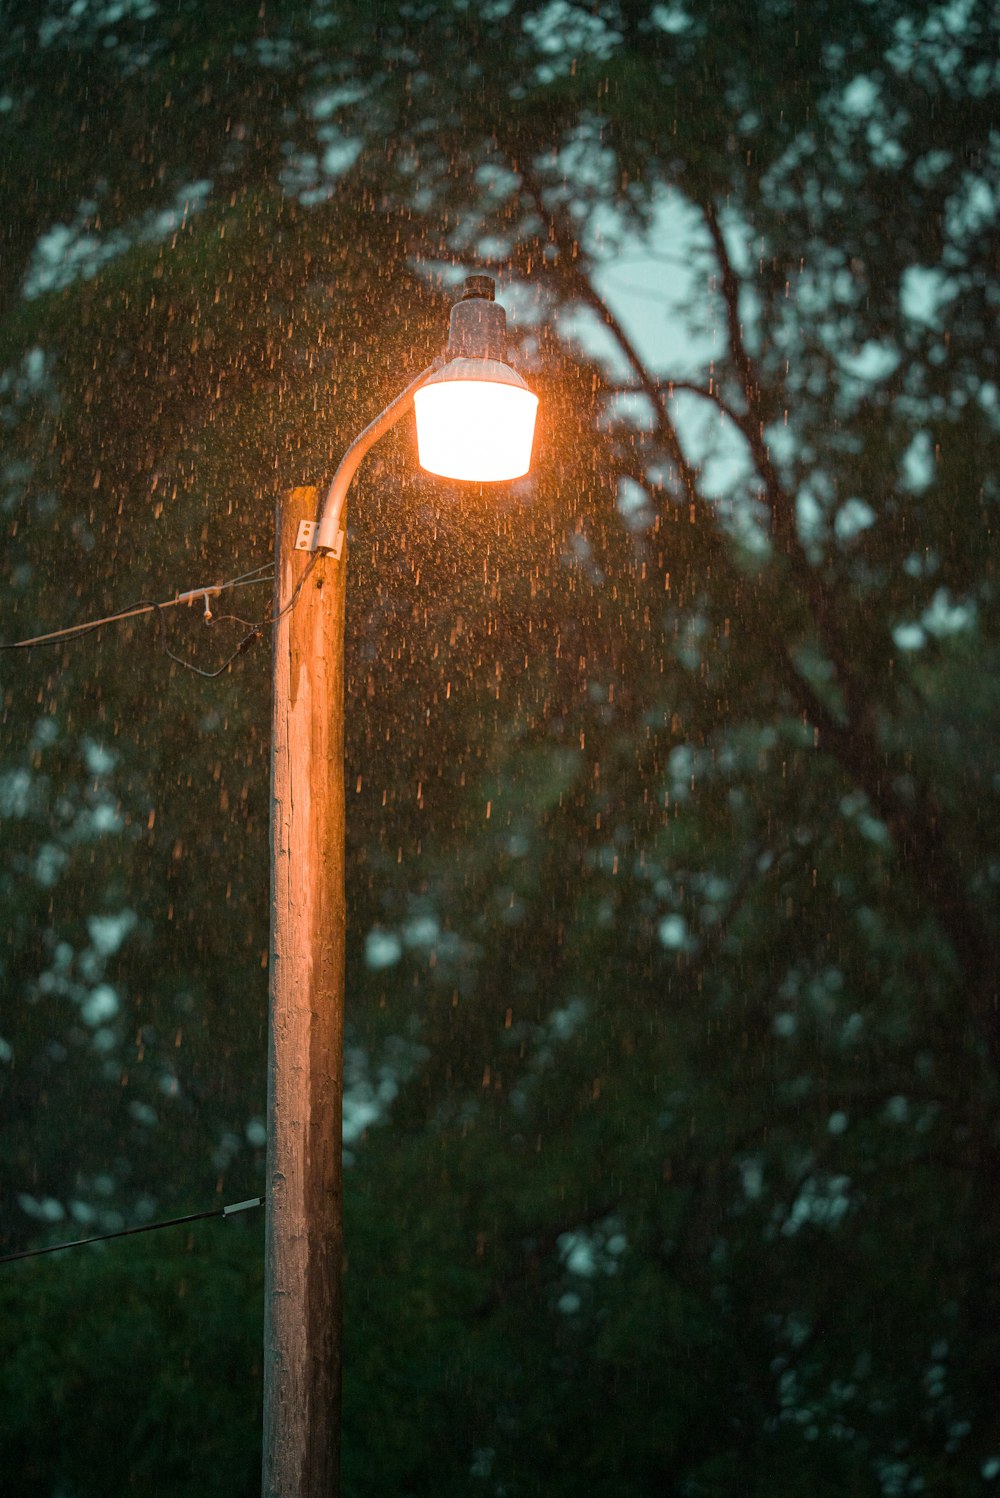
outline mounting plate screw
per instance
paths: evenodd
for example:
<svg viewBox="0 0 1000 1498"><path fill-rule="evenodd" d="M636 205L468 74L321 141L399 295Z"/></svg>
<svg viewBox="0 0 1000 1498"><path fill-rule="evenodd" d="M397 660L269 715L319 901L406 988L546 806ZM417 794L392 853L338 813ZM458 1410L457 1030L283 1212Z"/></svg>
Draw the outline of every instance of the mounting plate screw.
<svg viewBox="0 0 1000 1498"><path fill-rule="evenodd" d="M318 531L318 521L300 521L297 532L294 549L310 552L316 551L316 539ZM334 547L330 549L324 548L324 554L332 556L335 561L341 558L345 536L342 528L338 533Z"/></svg>

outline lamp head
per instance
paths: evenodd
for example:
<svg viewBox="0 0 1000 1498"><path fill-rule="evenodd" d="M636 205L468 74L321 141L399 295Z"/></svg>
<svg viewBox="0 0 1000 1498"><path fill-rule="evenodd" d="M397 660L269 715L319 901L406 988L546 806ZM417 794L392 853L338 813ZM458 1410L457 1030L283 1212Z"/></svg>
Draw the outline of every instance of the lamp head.
<svg viewBox="0 0 1000 1498"><path fill-rule="evenodd" d="M506 363L506 313L494 299L494 282L490 276L467 277L462 298L452 307L446 363L414 395L420 465L427 471L447 478L476 482L492 482L517 478L528 472L538 400L518 373Z"/></svg>

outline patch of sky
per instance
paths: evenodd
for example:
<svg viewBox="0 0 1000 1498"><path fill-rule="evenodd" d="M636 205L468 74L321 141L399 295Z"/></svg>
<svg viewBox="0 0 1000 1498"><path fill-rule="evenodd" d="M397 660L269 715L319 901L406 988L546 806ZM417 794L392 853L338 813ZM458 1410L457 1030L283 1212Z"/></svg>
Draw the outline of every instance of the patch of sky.
<svg viewBox="0 0 1000 1498"><path fill-rule="evenodd" d="M423 913L412 917L403 928L403 939L407 947L426 949L434 947L440 937L441 929L437 918L431 914Z"/></svg>
<svg viewBox="0 0 1000 1498"><path fill-rule="evenodd" d="M741 1184L744 1195L748 1200L757 1200L761 1197L763 1190L764 1177L762 1165L758 1157L745 1157L737 1162L741 1180Z"/></svg>
<svg viewBox="0 0 1000 1498"><path fill-rule="evenodd" d="M655 512L652 507L647 489L630 477L619 478L616 496L617 508L628 530L640 532L649 528L655 518Z"/></svg>
<svg viewBox="0 0 1000 1498"><path fill-rule="evenodd" d="M627 382L633 377L631 367L615 336L591 308L580 306L571 306L558 310L556 321L560 336L564 342L580 347L592 358L602 363L612 380Z"/></svg>
<svg viewBox="0 0 1000 1498"><path fill-rule="evenodd" d="M480 238L477 242L477 250L479 258L484 261L503 262L511 255L513 247L509 239L496 235L487 235Z"/></svg>
<svg viewBox="0 0 1000 1498"><path fill-rule="evenodd" d="M958 294L958 284L937 267L910 266L903 274L900 291L900 304L904 315L912 321L931 327L940 327L940 313Z"/></svg>
<svg viewBox="0 0 1000 1498"><path fill-rule="evenodd" d="M703 409L700 431L704 446L700 445L695 436L697 429L694 422L678 409L678 426L685 434L688 454L701 469L701 492L706 499L722 501L726 517L738 525L742 535L749 527L756 531L753 510L737 498L754 472L745 445L723 413ZM793 439L781 443L775 453L779 460L792 457L794 449Z"/></svg>
<svg viewBox="0 0 1000 1498"><path fill-rule="evenodd" d="M924 649L929 634L936 640L948 640L955 635L963 634L976 623L976 606L974 601L955 602L947 587L939 587L919 619L896 625L892 634L896 649L911 653ZM913 574L914 569L906 568Z"/></svg>
<svg viewBox="0 0 1000 1498"><path fill-rule="evenodd" d="M29 770L22 768L17 768L0 773L0 817L13 819L27 817L37 802L37 796L34 791L33 778Z"/></svg>
<svg viewBox="0 0 1000 1498"><path fill-rule="evenodd" d="M242 1145L242 1141L239 1135L231 1130L224 1130L221 1134L217 1144L211 1155L212 1164L217 1171L225 1171L240 1152Z"/></svg>
<svg viewBox="0 0 1000 1498"><path fill-rule="evenodd" d="M316 133L325 145L321 160L322 171L327 178L337 179L342 176L353 166L361 152L363 143L359 137L352 137L337 130L331 126L324 126Z"/></svg>
<svg viewBox="0 0 1000 1498"><path fill-rule="evenodd" d="M96 776L105 776L111 772L117 762L117 754L102 744L89 738L83 740L82 751L85 764L89 772Z"/></svg>
<svg viewBox="0 0 1000 1498"><path fill-rule="evenodd" d="M474 179L479 190L495 201L502 201L508 198L518 189L520 181L519 175L509 168L500 164L491 162L482 164L474 171Z"/></svg>
<svg viewBox="0 0 1000 1498"><path fill-rule="evenodd" d="M310 100L307 111L316 122L323 122L331 118L338 110L352 106L364 100L370 92L366 86L356 81L349 81L331 87L325 88Z"/></svg>
<svg viewBox="0 0 1000 1498"><path fill-rule="evenodd" d="M827 967L811 975L803 987L803 993L814 1009L826 1016L832 1015L836 1007L836 996L841 993L844 983L843 974L836 967Z"/></svg>
<svg viewBox="0 0 1000 1498"><path fill-rule="evenodd" d="M670 778L670 793L674 800L685 800L690 794L697 767L697 755L694 746L687 744L679 744L671 750L668 761L668 771Z"/></svg>
<svg viewBox="0 0 1000 1498"><path fill-rule="evenodd" d="M1000 409L1000 393L996 384L987 380L980 383L976 392L976 398L981 407L986 411L995 416Z"/></svg>
<svg viewBox="0 0 1000 1498"><path fill-rule="evenodd" d="M49 376L47 355L42 348L36 346L26 352L22 359L21 370L21 382L28 391L37 392L47 380Z"/></svg>
<svg viewBox="0 0 1000 1498"><path fill-rule="evenodd" d="M568 1272L581 1278L592 1278L598 1275L612 1276L619 1272L621 1258L628 1250L628 1241L621 1219L611 1217L593 1227L575 1229L561 1234L557 1241L557 1249L561 1260Z"/></svg>
<svg viewBox="0 0 1000 1498"><path fill-rule="evenodd" d="M882 1117L887 1123L898 1125L905 1123L909 1119L910 1109L909 1102L905 1096L898 1094L888 1100L882 1111Z"/></svg>
<svg viewBox="0 0 1000 1498"><path fill-rule="evenodd" d="M689 944L687 925L683 915L672 913L663 917L660 921L657 928L657 936L661 946L668 950L675 951L685 950Z"/></svg>
<svg viewBox="0 0 1000 1498"><path fill-rule="evenodd" d="M738 491L716 500L717 513L728 534L751 556L764 556L771 551L767 510L758 494L750 494Z"/></svg>
<svg viewBox="0 0 1000 1498"><path fill-rule="evenodd" d="M834 529L837 537L842 543L851 541L873 525L876 519L875 511L863 500L857 497L851 497L846 500L837 511L834 521Z"/></svg>
<svg viewBox="0 0 1000 1498"><path fill-rule="evenodd" d="M600 427L607 429L625 426L636 432L650 432L654 430L657 418L653 403L647 394L632 390L614 392L609 397L600 418Z"/></svg>
<svg viewBox="0 0 1000 1498"><path fill-rule="evenodd" d="M308 13L308 22L313 29L321 31L333 28L340 24L340 18L336 11L330 7L328 0L315 0Z"/></svg>
<svg viewBox="0 0 1000 1498"><path fill-rule="evenodd" d="M848 1115L842 1111L836 1111L829 1116L827 1123L827 1130L831 1135L838 1136L846 1132L849 1125Z"/></svg>
<svg viewBox="0 0 1000 1498"><path fill-rule="evenodd" d="M473 1451L469 1472L471 1477L487 1480L492 1474L496 1452L494 1448L478 1448Z"/></svg>
<svg viewBox="0 0 1000 1498"><path fill-rule="evenodd" d="M248 1143L255 1148L264 1148L267 1143L267 1128L265 1120L261 1117L255 1116L249 1120L245 1127L245 1135Z"/></svg>
<svg viewBox="0 0 1000 1498"><path fill-rule="evenodd" d="M9 1042L0 1036L0 1063L7 1063L11 1061L13 1057L13 1049Z"/></svg>
<svg viewBox="0 0 1000 1498"><path fill-rule="evenodd" d="M83 809L78 814L74 828L74 835L81 840L121 831L124 825L123 815L117 804L107 799L103 799L91 807Z"/></svg>
<svg viewBox="0 0 1000 1498"><path fill-rule="evenodd" d="M964 240L979 233L995 223L1000 205L995 188L982 177L966 173L962 179L960 187L948 200L945 210L946 231L949 239L960 243Z"/></svg>
<svg viewBox="0 0 1000 1498"><path fill-rule="evenodd" d="M558 71L565 71L580 52L590 58L604 59L610 55L615 44L621 40L621 34L611 26L603 16L563 0L550 0L539 9L527 15L522 22L524 31L530 36L539 52L551 60L560 59L562 64Z"/></svg>
<svg viewBox="0 0 1000 1498"><path fill-rule="evenodd" d="M594 1245L587 1235L581 1231L561 1234L558 1240L559 1251L568 1272L586 1278L592 1277L597 1271L597 1260Z"/></svg>
<svg viewBox="0 0 1000 1498"><path fill-rule="evenodd" d="M87 917L87 925L91 943L96 952L103 958L111 955L119 949L125 939L135 928L138 922L136 912L126 908L113 914Z"/></svg>
<svg viewBox="0 0 1000 1498"><path fill-rule="evenodd" d="M937 76L947 80L955 77L964 64L964 55L960 40L970 24L976 0L945 0L944 4L932 5L923 10L902 15L893 28L893 41L886 53L886 59L898 73L910 73L918 62L923 66L931 65Z"/></svg>
<svg viewBox="0 0 1000 1498"><path fill-rule="evenodd" d="M26 1193L18 1193L17 1200L19 1205L25 1214L40 1222L52 1224L64 1220L66 1213L63 1204L53 1197L35 1197Z"/></svg>
<svg viewBox="0 0 1000 1498"><path fill-rule="evenodd" d="M157 0L115 0L105 5L93 4L91 0L74 0L61 15L47 15L38 23L37 34L39 45L43 48L51 47L59 41L77 37L85 31L96 32L115 25L124 20L145 20L153 18L158 12ZM117 38L104 37L104 44L117 44Z"/></svg>
<svg viewBox="0 0 1000 1498"><path fill-rule="evenodd" d="M564 1315L574 1315L580 1311L582 1303L581 1298L576 1292L567 1291L560 1296L557 1302L557 1309Z"/></svg>
<svg viewBox="0 0 1000 1498"><path fill-rule="evenodd" d="M900 651L907 653L912 653L921 650L926 642L926 634L918 623L911 622L895 625L892 631L893 642Z"/></svg>
<svg viewBox="0 0 1000 1498"><path fill-rule="evenodd" d="M365 948L365 962L369 969L380 970L396 964L402 957L403 945L399 936L394 932L381 927L375 927L366 935Z"/></svg>
<svg viewBox="0 0 1000 1498"><path fill-rule="evenodd" d="M788 463L794 458L798 446L794 432L788 425L785 419L766 426L764 436L771 457L779 463Z"/></svg>
<svg viewBox="0 0 1000 1498"><path fill-rule="evenodd" d="M32 733L31 744L32 749L44 749L57 741L60 732L58 722L54 717L46 716L36 720Z"/></svg>
<svg viewBox="0 0 1000 1498"><path fill-rule="evenodd" d="M858 117L867 117L874 113L879 104L880 90L876 81L866 75L858 75L851 80L844 89L840 101L842 109L848 114Z"/></svg>
<svg viewBox="0 0 1000 1498"><path fill-rule="evenodd" d="M938 639L944 639L966 631L974 625L976 617L976 607L974 601L962 602L954 602L948 588L939 588L921 617L921 627L929 634Z"/></svg>
<svg viewBox="0 0 1000 1498"><path fill-rule="evenodd" d="M36 242L22 286L22 293L28 301L52 291L62 290L80 280L92 279L103 267L138 243L159 242L182 228L189 216L202 210L211 194L212 183L205 179L184 184L176 191L172 206L145 214L128 226L100 235L96 232L98 205L92 200L81 200L71 223L56 223Z"/></svg>
<svg viewBox="0 0 1000 1498"><path fill-rule="evenodd" d="M698 210L677 191L664 191L653 205L648 227L640 234L611 212L591 215L584 238L586 247L594 258L593 285L627 331L645 365L655 372L669 370L676 378L697 379L715 353L715 309L707 294L708 266L703 254L706 243L705 225ZM690 308L699 308L696 326L690 326Z"/></svg>
<svg viewBox="0 0 1000 1498"><path fill-rule="evenodd" d="M901 459L901 486L911 493L921 493L929 487L934 473L934 454L930 434L924 430L915 433Z"/></svg>
<svg viewBox="0 0 1000 1498"><path fill-rule="evenodd" d="M44 843L39 848L34 861L33 876L36 882L45 888L52 888L58 881L69 861L69 856L65 849L54 843Z"/></svg>
<svg viewBox="0 0 1000 1498"><path fill-rule="evenodd" d="M583 997L575 996L570 998L564 1006L551 1012L548 1018L548 1029L554 1039L565 1042L569 1040L579 1029L586 1017L588 1009L587 1001Z"/></svg>
<svg viewBox="0 0 1000 1498"><path fill-rule="evenodd" d="M884 822L872 815L868 799L863 792L855 791L842 797L839 806L840 813L847 819L853 822L865 839L879 846L887 846L890 839L888 830Z"/></svg>
<svg viewBox="0 0 1000 1498"><path fill-rule="evenodd" d="M856 1010L847 1017L840 1030L838 1041L842 1048L847 1048L857 1043L860 1039L865 1027L864 1017Z"/></svg>
<svg viewBox="0 0 1000 1498"><path fill-rule="evenodd" d="M827 533L826 513L813 488L808 485L802 485L795 495L796 517L796 527L802 543L808 547L814 547L823 541Z"/></svg>
<svg viewBox="0 0 1000 1498"><path fill-rule="evenodd" d="M293 41L289 37L273 36L262 36L255 38L254 47L256 58L261 66L277 70L287 70L296 65L298 55Z"/></svg>
<svg viewBox="0 0 1000 1498"><path fill-rule="evenodd" d="M897 139L891 136L881 121L871 120L867 126L865 134L869 149L870 159L875 166L881 168L898 168L906 161L906 151ZM906 122L897 116L891 121L895 125L901 125Z"/></svg>
<svg viewBox="0 0 1000 1498"><path fill-rule="evenodd" d="M690 29L692 22L690 17L679 4L662 4L658 3L653 6L649 16L654 26L670 35L679 35Z"/></svg>
<svg viewBox="0 0 1000 1498"><path fill-rule="evenodd" d="M772 1022L772 1033L781 1038L790 1038L797 1032L798 1024L796 1015L788 1011L784 1011L775 1015Z"/></svg>
<svg viewBox="0 0 1000 1498"><path fill-rule="evenodd" d="M867 340L857 351L840 356L841 367L853 378L866 384L873 385L887 378L899 365L901 356L898 350L891 345L875 340Z"/></svg>
<svg viewBox="0 0 1000 1498"><path fill-rule="evenodd" d="M930 149L915 164L913 170L916 180L924 186L931 184L951 167L954 159L950 151L939 149Z"/></svg>
<svg viewBox="0 0 1000 1498"><path fill-rule="evenodd" d="M683 627L674 644L674 654L679 663L691 673L699 670L703 656L701 644L708 630L707 620L698 616L689 616L685 621ZM678 786L676 792L677 798L681 799L686 792ZM678 748L687 748L690 746L678 746Z"/></svg>
<svg viewBox="0 0 1000 1498"><path fill-rule="evenodd" d="M344 1075L343 1128L346 1164L353 1160L352 1149L370 1127L385 1120L402 1084L415 1072L427 1054L426 1048L411 1040L396 1035L387 1043L382 1059L374 1069L368 1051L359 1046L348 1046L345 1052Z"/></svg>
<svg viewBox="0 0 1000 1498"><path fill-rule="evenodd" d="M152 1106L141 1100L134 1100L128 1104L128 1111L131 1118L144 1127L153 1127L158 1121L158 1115Z"/></svg>
<svg viewBox="0 0 1000 1498"><path fill-rule="evenodd" d="M805 1181L793 1203L784 1216L780 1230L784 1236L794 1236L807 1224L828 1229L836 1229L847 1215L851 1204L850 1194L851 1180L847 1175L811 1176Z"/></svg>

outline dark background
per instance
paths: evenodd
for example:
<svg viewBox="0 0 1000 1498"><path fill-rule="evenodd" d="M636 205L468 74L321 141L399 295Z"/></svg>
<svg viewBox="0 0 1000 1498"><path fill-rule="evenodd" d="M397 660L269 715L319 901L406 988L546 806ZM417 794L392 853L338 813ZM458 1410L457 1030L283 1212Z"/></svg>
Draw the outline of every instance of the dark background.
<svg viewBox="0 0 1000 1498"><path fill-rule="evenodd" d="M25 4L2 6L0 285L3 561L0 638L8 642L259 568L271 558L275 498L290 485L323 482L344 445L441 346L454 278L491 268L512 311L514 355L542 400L533 476L516 486L466 489L420 475L407 426L372 455L352 496L348 642L348 1222L345 1485L348 1497L693 1498L985 1493L998 1487L997 790L997 72L993 6L880 1L487 4ZM0 1229L5 1252L237 1201L263 1189L268 854L269 642L265 636L213 681L183 667L218 668L270 605L267 583L224 594L209 628L195 606L0 659L3 942L0 946ZM260 1213L4 1267L0 1273L0 1471L18 1498L258 1491L262 1281ZM670 203L686 223L691 357L652 368L600 298L594 272L636 246L656 256ZM706 478L713 443L736 455L721 495ZM673 271L652 283L647 316L664 321Z"/></svg>

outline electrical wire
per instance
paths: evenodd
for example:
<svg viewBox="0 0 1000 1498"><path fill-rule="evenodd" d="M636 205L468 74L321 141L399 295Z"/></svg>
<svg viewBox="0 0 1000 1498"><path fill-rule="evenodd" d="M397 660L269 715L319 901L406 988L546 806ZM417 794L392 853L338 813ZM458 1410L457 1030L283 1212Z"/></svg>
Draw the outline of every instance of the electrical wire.
<svg viewBox="0 0 1000 1498"><path fill-rule="evenodd" d="M109 624L150 612L158 607L155 602L144 600L112 615L75 626L70 626L34 637L9 643L0 643L0 650L16 650L53 645L59 643L69 643Z"/></svg>
<svg viewBox="0 0 1000 1498"><path fill-rule="evenodd" d="M66 627L22 640L0 644L0 650L16 650L70 642L105 626L131 618L177 606L183 603L189 604L200 598L209 599L231 589L262 584L271 581L273 577L257 576L274 565L268 562L248 573L224 582L191 589L177 594L174 598L160 602L143 600L107 616Z"/></svg>
<svg viewBox="0 0 1000 1498"><path fill-rule="evenodd" d="M66 1242L0 1256L0 1264L8 1263L43 1256L48 1254L110 1240L149 1232L216 1217L226 1217L257 1208L264 1204L264 1197L256 1197L233 1204L158 1222L114 1231L85 1239Z"/></svg>
<svg viewBox="0 0 1000 1498"><path fill-rule="evenodd" d="M250 626L249 630L228 658L216 670L208 671L180 657L167 647L165 629L162 614L158 612L161 646L165 654L177 664L205 679L216 679L261 636L268 625L277 622L295 607L303 587L322 553L316 552L311 556L298 581L287 604L277 615L268 616L256 623L245 620L238 621ZM245 586L250 585L240 579L229 586ZM238 616L221 616L221 618L235 618Z"/></svg>
<svg viewBox="0 0 1000 1498"><path fill-rule="evenodd" d="M315 552L302 572L288 602L277 615L269 615L258 621L247 620L235 615L220 615L214 622L236 622L248 626L248 631L225 661L215 670L206 670L179 656L168 647L163 617L164 612L183 603L191 604L199 599L204 599L206 623L213 623L209 600L227 591L274 581L274 562L270 561L224 582L183 591L170 600L158 601L143 600L113 614L18 641L0 644L0 652L70 643L110 624L155 612L161 648L171 661L209 681L220 676L263 634L266 627L284 617L295 605L321 553Z"/></svg>
<svg viewBox="0 0 1000 1498"><path fill-rule="evenodd" d="M170 650L166 642L165 628L162 613L158 609L157 618L159 636L162 649L169 659L188 670L206 679L214 679L223 674L229 666L259 638L268 620L253 625L231 654L217 669L210 671L197 666L179 656Z"/></svg>
<svg viewBox="0 0 1000 1498"><path fill-rule="evenodd" d="M263 633L267 626L285 615L296 603L306 580L319 558L317 552L311 558L303 572L287 605L277 616L268 616L258 621L247 620L235 615L220 615L214 622L236 622L248 626L248 632L240 641L236 648L217 669L208 671L174 653L167 644L163 615L166 610L182 603L191 603L204 598L207 624L213 621L208 601L226 591L273 582L273 562L268 562L225 582L185 591L168 600L154 601L144 600L108 616L15 642L0 644L0 650L17 650L72 642L110 624L156 612L161 647L165 654L178 665L205 679L214 679L222 675Z"/></svg>

